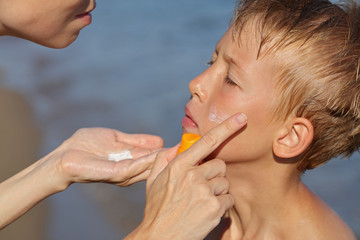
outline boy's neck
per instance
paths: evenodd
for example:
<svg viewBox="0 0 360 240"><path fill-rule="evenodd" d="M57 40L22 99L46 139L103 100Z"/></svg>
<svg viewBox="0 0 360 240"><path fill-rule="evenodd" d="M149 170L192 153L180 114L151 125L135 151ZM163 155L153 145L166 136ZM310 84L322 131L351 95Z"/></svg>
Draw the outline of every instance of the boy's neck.
<svg viewBox="0 0 360 240"><path fill-rule="evenodd" d="M240 239L246 235L250 239L254 239L260 234L270 234L275 232L283 227L284 220L289 213L287 206L289 204L293 204L298 201L306 187L301 183L300 174L296 169L295 164L281 164L269 159L268 161L240 162L232 163L228 164L226 176L230 183L230 192L235 199L235 206L229 211L228 216L231 222L230 227L226 232L222 239ZM269 161L272 161L269 165Z"/></svg>

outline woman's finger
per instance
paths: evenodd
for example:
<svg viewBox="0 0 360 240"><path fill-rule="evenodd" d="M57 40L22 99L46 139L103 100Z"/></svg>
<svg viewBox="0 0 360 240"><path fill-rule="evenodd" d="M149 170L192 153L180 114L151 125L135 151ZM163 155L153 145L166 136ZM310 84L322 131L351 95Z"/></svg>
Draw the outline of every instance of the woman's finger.
<svg viewBox="0 0 360 240"><path fill-rule="evenodd" d="M224 177L216 177L208 181L208 183L214 195L217 196L225 194L227 194L229 190L229 181Z"/></svg>
<svg viewBox="0 0 360 240"><path fill-rule="evenodd" d="M200 139L192 146L186 151L182 153L183 157L181 159L188 164L192 165L196 165L211 153L221 144L228 138L245 126L247 122L247 118L245 114L241 113L237 113L231 117L226 120L222 123L209 131Z"/></svg>
<svg viewBox="0 0 360 240"><path fill-rule="evenodd" d="M131 185L135 183L143 181L147 179L149 175L151 170L146 170L138 175L137 175L125 180L126 181L116 183L116 185L123 187L126 187Z"/></svg>
<svg viewBox="0 0 360 240"><path fill-rule="evenodd" d="M130 151L132 158L136 159L147 155L153 154L154 152L158 152L164 149L160 148L155 148L151 149L147 148L132 147Z"/></svg>
<svg viewBox="0 0 360 240"><path fill-rule="evenodd" d="M109 181L122 183L121 182L125 181L123 180L138 179L139 181L147 179L141 177L147 177L148 175L149 174L144 174L142 173L149 171L147 170L151 170L153 163L156 157L156 153L152 153L154 154L147 155L137 159L127 160L122 161L118 162L114 165L114 171Z"/></svg>
<svg viewBox="0 0 360 240"><path fill-rule="evenodd" d="M224 215L226 211L233 207L233 206L235 202L233 196L230 194L225 194L217 196L217 198L220 204L219 203L220 208L218 212L219 215L217 216L220 218Z"/></svg>
<svg viewBox="0 0 360 240"><path fill-rule="evenodd" d="M173 147L157 153L157 156L155 161L152 167L151 173L147 180L147 186L151 185L155 180L157 177L163 170L168 164L172 158L173 159L176 155L176 153L178 146L174 146L176 147Z"/></svg>
<svg viewBox="0 0 360 240"><path fill-rule="evenodd" d="M135 147L148 148L162 148L163 146L163 140L161 137L153 135L143 134L127 134L120 131L114 130L114 133L118 142L127 144Z"/></svg>
<svg viewBox="0 0 360 240"><path fill-rule="evenodd" d="M206 180L209 180L216 177L224 177L226 172L226 166L225 162L219 159L214 159L204 163L198 167L199 171L202 171Z"/></svg>

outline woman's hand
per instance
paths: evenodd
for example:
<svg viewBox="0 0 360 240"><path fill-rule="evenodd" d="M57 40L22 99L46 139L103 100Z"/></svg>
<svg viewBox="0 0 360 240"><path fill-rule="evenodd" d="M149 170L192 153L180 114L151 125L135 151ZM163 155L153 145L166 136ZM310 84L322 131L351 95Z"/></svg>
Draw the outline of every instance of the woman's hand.
<svg viewBox="0 0 360 240"><path fill-rule="evenodd" d="M160 239L164 240L187 239L204 239L211 230L217 226L225 212L233 206L234 202L232 196L228 194L229 184L225 177L226 165L222 160L216 159L211 160L199 166L198 164L210 154L222 143L228 138L246 125L246 116L237 114L210 131L186 151L174 158L176 154L176 147L159 153L155 161L154 166L147 181L147 192L144 219L141 225L125 239Z"/></svg>
<svg viewBox="0 0 360 240"><path fill-rule="evenodd" d="M127 186L139 181L145 180L150 172L155 156L150 154L163 146L163 141L160 137L142 134L126 134L113 129L103 128L86 128L79 130L58 148L47 156L46 162L53 159L56 163L57 174L66 185L76 182L106 182L115 184L121 186ZM119 161L111 161L122 155L126 158Z"/></svg>
<svg viewBox="0 0 360 240"><path fill-rule="evenodd" d="M138 181L145 180L148 176L152 167L156 154L150 154L163 146L163 142L161 138L156 136L136 134L126 134L112 129L100 128L90 128L79 130L59 147L43 158L14 176L8 179L0 184L0 230L13 221L43 199L55 193L66 189L71 183L78 182L106 182L116 184L120 186L127 186ZM115 154L124 153L126 151L126 155L134 159L126 159L118 162L109 160Z"/></svg>
<svg viewBox="0 0 360 240"><path fill-rule="evenodd" d="M68 184L75 182L106 182L115 184L121 186L127 186L139 181L145 180L149 174L156 155L149 155L163 146L163 140L159 137L150 135L138 134L126 134L113 129L101 128L88 128L86 129L80 129L57 149L49 155L49 158L55 158L57 168L59 176ZM122 158L121 155L126 159L115 159L119 157Z"/></svg>

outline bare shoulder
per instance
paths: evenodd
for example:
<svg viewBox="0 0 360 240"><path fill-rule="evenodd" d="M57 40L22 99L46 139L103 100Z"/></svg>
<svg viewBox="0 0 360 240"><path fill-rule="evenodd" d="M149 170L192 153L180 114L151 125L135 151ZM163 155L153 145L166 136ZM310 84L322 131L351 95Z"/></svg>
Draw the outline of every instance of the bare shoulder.
<svg viewBox="0 0 360 240"><path fill-rule="evenodd" d="M353 232L347 225L338 215L335 211L330 208L326 203L313 193L309 189L307 200L308 200L303 212L302 224L305 231L301 235L306 234L306 239L327 240L356 240L355 234Z"/></svg>

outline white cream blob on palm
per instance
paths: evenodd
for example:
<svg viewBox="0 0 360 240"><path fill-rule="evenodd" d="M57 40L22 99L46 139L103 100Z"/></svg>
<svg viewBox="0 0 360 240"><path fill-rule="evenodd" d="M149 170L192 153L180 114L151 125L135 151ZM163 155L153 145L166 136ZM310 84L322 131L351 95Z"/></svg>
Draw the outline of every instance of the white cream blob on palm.
<svg viewBox="0 0 360 240"><path fill-rule="evenodd" d="M130 151L128 150L124 150L124 151L116 153L109 153L108 156L108 160L117 162L127 159L133 159L133 156L132 156Z"/></svg>

